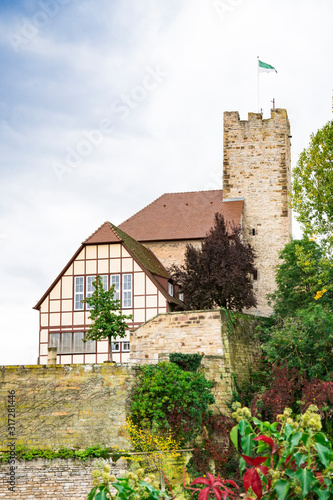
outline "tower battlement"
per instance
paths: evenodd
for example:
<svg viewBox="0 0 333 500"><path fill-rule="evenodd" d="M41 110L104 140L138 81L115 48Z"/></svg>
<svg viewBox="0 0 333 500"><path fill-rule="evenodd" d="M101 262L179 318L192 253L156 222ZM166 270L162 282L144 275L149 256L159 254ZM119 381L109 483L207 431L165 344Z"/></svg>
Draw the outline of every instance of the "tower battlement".
<svg viewBox="0 0 333 500"><path fill-rule="evenodd" d="M278 263L278 254L289 240L291 233L291 211L288 205L288 196L291 186L290 135L290 126L286 109L271 109L271 118L263 119L261 113L248 113L248 120L240 120L239 112L224 112L224 148L223 171L223 201L244 196L243 226L246 230L245 236L250 244L255 248L257 255L258 279L255 285L259 304L259 311L269 313L266 296L275 289L275 270Z"/></svg>

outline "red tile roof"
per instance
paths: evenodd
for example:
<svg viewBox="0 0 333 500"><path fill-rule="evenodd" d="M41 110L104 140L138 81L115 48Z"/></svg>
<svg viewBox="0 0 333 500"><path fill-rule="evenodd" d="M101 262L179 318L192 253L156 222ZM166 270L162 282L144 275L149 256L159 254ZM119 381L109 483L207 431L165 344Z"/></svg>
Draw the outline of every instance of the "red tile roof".
<svg viewBox="0 0 333 500"><path fill-rule="evenodd" d="M111 223L107 221L103 224L82 243L85 244L92 244L113 243L119 243L120 239Z"/></svg>
<svg viewBox="0 0 333 500"><path fill-rule="evenodd" d="M170 275L155 255L150 250L134 239L129 235L111 223L110 222L106 222L101 226L89 237L83 242L84 245L91 244L98 244L118 242L124 243L126 247L137 261L145 269L156 275L169 279Z"/></svg>
<svg viewBox="0 0 333 500"><path fill-rule="evenodd" d="M233 222L237 225L240 224L243 205L243 199L232 201L222 202L223 190L212 190L210 191L187 192L181 193L166 193L119 225L119 228L128 233L138 241L160 241L167 240L200 239L204 238L214 223L214 216L216 212L221 213L227 222Z"/></svg>

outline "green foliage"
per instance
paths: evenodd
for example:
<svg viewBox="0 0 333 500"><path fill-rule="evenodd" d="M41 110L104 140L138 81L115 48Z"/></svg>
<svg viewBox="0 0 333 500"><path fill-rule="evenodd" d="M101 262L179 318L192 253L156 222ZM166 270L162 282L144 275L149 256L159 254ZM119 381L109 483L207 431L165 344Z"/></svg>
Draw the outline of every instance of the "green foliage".
<svg viewBox="0 0 333 500"><path fill-rule="evenodd" d="M316 242L312 241L305 237L301 240L293 240L284 247L279 257L282 261L277 270L276 277L277 290L269 296L273 306L275 314L283 317L293 315L297 309L304 309L313 304L320 298L320 303L325 303L332 304L332 293L330 290L330 285L333 281L333 261L325 256L324 251L320 248ZM323 289L329 293L320 293Z"/></svg>
<svg viewBox="0 0 333 500"><path fill-rule="evenodd" d="M192 372L196 372L199 367L200 366L203 355L202 355L198 353L189 354L181 353L170 353L169 358L170 362L172 362L178 365L182 370Z"/></svg>
<svg viewBox="0 0 333 500"><path fill-rule="evenodd" d="M261 497L270 499L287 500L295 498L304 499L327 499L332 498L333 490L332 482L333 470L333 457L332 446L329 440L321 430L321 422L317 407L312 405L306 412L295 419L291 418L292 411L288 408L281 414L276 417L278 421L273 423L263 422L252 416L248 408L238 408L233 416L237 419L238 423L231 432L231 438L235 446L242 454L240 461L240 468L243 474L243 483L246 494L252 490L251 498L260 500Z"/></svg>
<svg viewBox="0 0 333 500"><path fill-rule="evenodd" d="M212 383L206 380L202 374L183 371L175 363L163 362L156 365L146 365L142 366L138 384L133 395L131 410L131 416L135 425L140 425L144 419L148 419L151 423L152 428L171 429L175 437L183 441L193 439L200 433L204 416L210 415L209 405L214 403L214 397L211 392Z"/></svg>
<svg viewBox="0 0 333 500"><path fill-rule="evenodd" d="M221 307L220 310L224 313L228 331L229 335L231 336L233 332L233 328L236 323L236 320L234 312L231 310L226 309L223 307Z"/></svg>
<svg viewBox="0 0 333 500"><path fill-rule="evenodd" d="M199 438L193 444L192 456L186 466L188 472L193 478L208 472L213 472L222 476L237 475L237 465L234 450L229 436L230 432L234 425L234 420L222 414L215 414L209 416L203 423L202 433Z"/></svg>
<svg viewBox="0 0 333 500"><path fill-rule="evenodd" d="M121 304L119 300L114 299L114 285L108 290L104 290L100 275L99 277L98 275L93 283L94 290L91 296L82 300L91 307L89 318L93 321L92 322L88 329L85 340L93 340L108 339L109 343L109 351L112 361L112 339L125 337L127 329L126 319L132 319L132 315L124 315L120 313Z"/></svg>
<svg viewBox="0 0 333 500"><path fill-rule="evenodd" d="M40 458L44 459L53 460L59 458L66 459L71 458L85 461L89 458L105 458L114 457L115 452L103 446L94 446L84 449L76 450L68 448L60 448L59 450L45 449L31 448L21 445L17 445L15 452L18 460L28 461ZM0 462L8 462L10 457L8 453L5 452L0 454Z"/></svg>
<svg viewBox="0 0 333 500"><path fill-rule="evenodd" d="M239 382L235 374L232 374L233 384L233 395L231 403L228 404L230 409L232 402L240 402L244 406L250 406L255 396L264 392L271 381L272 373L272 366L265 360L261 357L258 357L254 367L250 367L249 372L249 377Z"/></svg>
<svg viewBox="0 0 333 500"><path fill-rule="evenodd" d="M95 469L92 474L94 486L88 495L87 500L144 500L169 500L169 498L164 491L159 490L156 483L152 484L152 477L148 475L146 478L143 469L138 469L136 473L129 472L124 475L124 477L116 478L114 475L110 474L110 465L100 462L95 465ZM111 486L118 491L115 495L111 493Z"/></svg>
<svg viewBox="0 0 333 500"><path fill-rule="evenodd" d="M293 171L292 200L292 207L296 212L296 218L302 225L306 233L310 235L320 235L332 245L333 239L333 121L330 121L314 135L311 135L311 139L309 147L302 152L296 166Z"/></svg>
<svg viewBox="0 0 333 500"><path fill-rule="evenodd" d="M333 344L333 316L330 310L320 304L316 304L310 308L303 310L297 310L293 317L287 317L278 322L270 328L270 335L266 342L262 345L262 349L269 362L273 363L286 362L289 367L294 367L309 379L315 377L323 379L327 379L333 370L333 358L332 354Z"/></svg>

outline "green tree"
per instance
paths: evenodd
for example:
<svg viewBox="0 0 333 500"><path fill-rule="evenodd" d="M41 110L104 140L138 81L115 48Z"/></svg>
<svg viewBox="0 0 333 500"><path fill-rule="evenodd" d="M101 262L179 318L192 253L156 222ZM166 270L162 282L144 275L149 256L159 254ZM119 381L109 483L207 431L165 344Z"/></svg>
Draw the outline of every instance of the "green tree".
<svg viewBox="0 0 333 500"><path fill-rule="evenodd" d="M292 207L296 212L296 218L302 225L306 233L310 235L319 235L327 242L331 245L333 244L333 121L330 121L321 129L316 134L312 134L309 147L302 152L296 166L293 171L292 200Z"/></svg>
<svg viewBox="0 0 333 500"><path fill-rule="evenodd" d="M309 380L314 377L328 380L333 370L333 315L327 307L321 304L316 304L306 309L301 309L296 311L293 316L285 317L270 328L270 335L262 347L263 352L269 363L287 363L288 367L295 368L302 374L306 376Z"/></svg>
<svg viewBox="0 0 333 500"><path fill-rule="evenodd" d="M254 295L252 278L256 270L254 266L255 255L252 247L243 241L240 228L233 226L227 226L222 215L216 212L215 217L215 223L202 243L202 247L198 249L187 244L184 265L171 267L170 271L176 281L180 286L184 296L186 306L191 309L211 309L217 305L228 309L240 311L244 308L256 306L257 302Z"/></svg>
<svg viewBox="0 0 333 500"><path fill-rule="evenodd" d="M121 305L120 301L114 298L114 285L108 290L104 290L101 277L97 276L95 281L93 282L94 290L91 296L82 300L91 307L89 318L93 321L92 322L88 329L85 340L94 340L94 341L108 338L109 346L109 351L110 361L113 361L112 356L112 339L116 339L116 337L122 338L126 335L126 331L128 328L126 321L128 319L132 319L132 315L124 315L120 313Z"/></svg>
<svg viewBox="0 0 333 500"><path fill-rule="evenodd" d="M313 242L306 237L300 240L293 240L285 246L281 252L279 258L282 261L277 270L276 277L277 290L269 296L275 314L282 317L292 315L299 309L304 309L313 304L320 299L320 303L332 303L332 298L331 283L333 282L332 275L332 260L326 257L324 250L314 241Z"/></svg>

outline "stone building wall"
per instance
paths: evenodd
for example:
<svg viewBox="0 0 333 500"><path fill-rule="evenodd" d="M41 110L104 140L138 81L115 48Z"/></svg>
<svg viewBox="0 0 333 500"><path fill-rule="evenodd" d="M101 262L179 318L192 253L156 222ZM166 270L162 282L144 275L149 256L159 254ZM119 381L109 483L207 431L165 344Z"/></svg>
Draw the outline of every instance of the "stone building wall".
<svg viewBox="0 0 333 500"><path fill-rule="evenodd" d="M291 233L291 211L288 207L288 194L291 184L290 147L290 127L286 109L272 109L271 118L263 120L261 114L255 113L249 113L247 122L240 120L238 112L224 112L224 150L223 173L223 201L240 197L244 198L243 224L246 239L255 249L258 257L256 262L258 270L258 279L254 282L258 303L258 310L253 312L267 315L271 312L265 296L275 290L275 270L278 263L278 254L289 240Z"/></svg>
<svg viewBox="0 0 333 500"><path fill-rule="evenodd" d="M255 361L255 357L259 347L254 338L254 331L258 320L250 315L226 312L218 310L211 311L203 311L177 312L158 315L139 327L131 333L131 361L138 364L156 363L161 360L169 360L169 353L197 353L204 354L201 364L201 369L208 379L214 381L214 393L217 407L224 411L229 412L226 404L232 396L233 373L239 382L248 376L249 368Z"/></svg>
<svg viewBox="0 0 333 500"><path fill-rule="evenodd" d="M223 351L221 332L221 318L219 310L204 311L193 311L159 314L136 329L131 334L131 351L130 360L134 363L157 363L161 354L167 354L172 352L187 353L199 353L207 355L221 355Z"/></svg>
<svg viewBox="0 0 333 500"><path fill-rule="evenodd" d="M153 252L166 268L170 268L173 264L180 265L184 264L184 260L186 247L187 244L191 244L196 248L201 248L201 240L180 240L178 241L170 241L156 242L142 243L147 247Z"/></svg>
<svg viewBox="0 0 333 500"><path fill-rule="evenodd" d="M41 500L50 500L75 499L86 500L88 494L92 487L92 478L91 474L94 469L93 460L82 461L69 459L70 460L62 460L58 459L53 461L47 460L38 460L17 462L14 484L15 482L14 491L8 489L9 467L7 464L2 464L0 471L0 499L9 500L9 499L22 500L36 499ZM126 461L119 460L115 465L110 462L111 468L110 473L117 476L123 474L126 469Z"/></svg>

